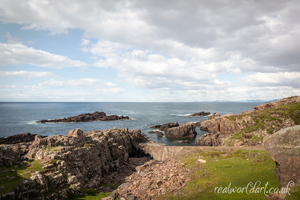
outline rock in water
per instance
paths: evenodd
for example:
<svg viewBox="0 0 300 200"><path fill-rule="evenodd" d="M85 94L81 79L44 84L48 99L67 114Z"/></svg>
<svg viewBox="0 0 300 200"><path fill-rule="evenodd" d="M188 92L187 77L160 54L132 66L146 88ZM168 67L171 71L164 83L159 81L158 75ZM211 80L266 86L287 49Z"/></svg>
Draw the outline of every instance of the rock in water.
<svg viewBox="0 0 300 200"><path fill-rule="evenodd" d="M49 123L66 122L81 122L96 121L100 121L119 120L127 120L130 118L127 116L123 116L111 115L107 116L106 113L97 111L97 112L92 113L88 113L75 116L66 118L53 119L47 120L41 120L36 122L39 123Z"/></svg>
<svg viewBox="0 0 300 200"><path fill-rule="evenodd" d="M164 131L165 131L170 128L177 127L179 126L178 122L173 122L175 123L169 123L158 125L156 125L149 128L159 128L159 130Z"/></svg>
<svg viewBox="0 0 300 200"><path fill-rule="evenodd" d="M210 112L206 112L202 111L203 112L195 113L188 116L206 116L210 114Z"/></svg>
<svg viewBox="0 0 300 200"><path fill-rule="evenodd" d="M275 173L280 182L280 187L287 187L289 183L294 182L296 186L300 186L300 125L289 127L290 128L283 129L269 136L265 137L263 142L264 146L267 150L273 159L276 163ZM291 187L291 185L288 186Z"/></svg>
<svg viewBox="0 0 300 200"><path fill-rule="evenodd" d="M166 137L178 139L188 139L196 137L197 133L195 130L195 125L192 123L188 124L184 124L178 127L171 128L166 130L165 133Z"/></svg>

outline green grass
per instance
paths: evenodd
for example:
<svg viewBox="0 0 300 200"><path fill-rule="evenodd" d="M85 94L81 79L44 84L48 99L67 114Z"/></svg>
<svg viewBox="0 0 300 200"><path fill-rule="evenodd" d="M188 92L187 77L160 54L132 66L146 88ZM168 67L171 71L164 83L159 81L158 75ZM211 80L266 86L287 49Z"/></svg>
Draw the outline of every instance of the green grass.
<svg viewBox="0 0 300 200"><path fill-rule="evenodd" d="M0 190L0 195L2 195L11 192L16 188L19 183L21 179L28 178L30 178L31 174L37 171L43 172L45 170L41 167L43 166L37 161L27 163L31 166L27 166L26 164L15 169L11 167L9 168L5 167L1 167L0 170L0 186L4 186L4 188ZM12 172L11 171L11 170L16 170ZM14 177L13 179L10 177Z"/></svg>
<svg viewBox="0 0 300 200"><path fill-rule="evenodd" d="M191 170L190 176L192 180L183 190L181 195L174 196L170 193L160 198L163 199L176 199L180 200L199 199L217 199L215 200L224 199L251 199L256 200L265 198L264 191L257 193L251 193L254 187L248 187L248 195L244 188L244 193L218 193L218 190L222 191L227 187L233 188L238 187L246 187L251 181L254 185L258 181L262 182L259 187L264 187L267 183L267 191L272 187L276 188L280 187L279 181L274 173L275 164L267 152L263 151L255 151L237 150L235 151L224 152L218 151L200 151L193 154L186 155L180 162L183 162L187 165L183 166ZM204 159L208 162L204 164L196 163L199 158ZM253 154L258 153L262 154L253 158ZM202 192L199 191L201 188Z"/></svg>
<svg viewBox="0 0 300 200"><path fill-rule="evenodd" d="M83 189L83 193L86 195L81 195L70 193L69 192L67 200L98 200L105 197L108 197L111 193L104 192L100 192L94 189Z"/></svg>
<svg viewBox="0 0 300 200"><path fill-rule="evenodd" d="M258 110L257 112L248 114L243 114L233 115L225 117L231 121L231 123L239 119L243 119L241 123L240 122L241 127L240 131L236 133L231 136L230 140L238 139L244 142L244 136L242 136L242 133L251 133L257 131L261 131L266 130L268 134L272 134L277 131L281 124L287 119L292 119L296 125L300 125L300 102L293 102L288 104L278 106L274 106L270 108L262 110ZM262 140L264 136L256 137L251 140L253 142L257 142ZM250 121L245 120L247 116L251 116Z"/></svg>
<svg viewBox="0 0 300 200"><path fill-rule="evenodd" d="M89 143L84 144L84 147L89 147L93 144Z"/></svg>
<svg viewBox="0 0 300 200"><path fill-rule="evenodd" d="M47 151L59 151L59 148L62 146L56 146L52 147L47 147L43 150L44 152Z"/></svg>

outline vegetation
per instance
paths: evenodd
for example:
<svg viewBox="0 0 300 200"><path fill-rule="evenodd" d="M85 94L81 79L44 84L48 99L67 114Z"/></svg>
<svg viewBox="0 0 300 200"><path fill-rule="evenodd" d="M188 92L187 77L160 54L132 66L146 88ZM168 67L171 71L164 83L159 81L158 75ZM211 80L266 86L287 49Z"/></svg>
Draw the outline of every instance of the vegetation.
<svg viewBox="0 0 300 200"><path fill-rule="evenodd" d="M91 188L92 189L87 189L83 188L83 193L85 194L81 195L80 195L72 193L68 193L68 197L67 200L98 200L105 197L107 197L112 193L105 192L101 192Z"/></svg>
<svg viewBox="0 0 300 200"><path fill-rule="evenodd" d="M41 167L43 166L37 161L32 161L34 162L27 162L29 163L23 165L16 168L12 167L1 167L0 170L0 185L2 188L0 191L0 195L2 195L11 192L16 188L19 183L21 179L28 178L30 178L31 174L37 171L43 172L45 170Z"/></svg>
<svg viewBox="0 0 300 200"><path fill-rule="evenodd" d="M89 147L93 144L89 143L84 144L84 147Z"/></svg>
<svg viewBox="0 0 300 200"><path fill-rule="evenodd" d="M264 133L272 134L278 131L283 123L288 119L293 120L296 125L300 125L300 102L293 102L288 104L278 106L274 106L270 108L266 109L260 110L254 113L250 113L234 115L226 116L225 118L229 119L232 123L239 120L241 121L240 126L240 131L232 135L228 142L231 142L236 139L238 139L244 142L244 138L243 133L254 133L252 132L261 133L266 132ZM263 139L264 134L259 135L255 134L251 139L251 142L257 142Z"/></svg>
<svg viewBox="0 0 300 200"><path fill-rule="evenodd" d="M275 164L267 152L263 151L252 151L240 150L232 151L228 151L200 151L186 155L180 159L180 162L186 163L184 167L191 170L191 182L185 187L180 195L173 196L173 194L169 193L162 197L162 199L182 199L186 200L191 199L230 199L264 199L264 189L260 193L257 188L263 187L267 184L266 191L272 188L279 188L280 186L279 182L274 173ZM248 186L247 195L245 188L243 193L231 192L226 192L226 187L235 188L241 188L245 187L252 182L253 186ZM205 160L208 162L202 165L196 161L200 158Z"/></svg>

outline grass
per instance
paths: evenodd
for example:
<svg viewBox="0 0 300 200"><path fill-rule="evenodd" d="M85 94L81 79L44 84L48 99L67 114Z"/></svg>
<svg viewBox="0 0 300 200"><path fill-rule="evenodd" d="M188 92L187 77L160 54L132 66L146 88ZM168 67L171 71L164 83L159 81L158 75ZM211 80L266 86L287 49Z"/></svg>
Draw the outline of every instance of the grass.
<svg viewBox="0 0 300 200"><path fill-rule="evenodd" d="M242 133L249 133L262 131L266 130L267 134L272 134L279 130L280 124L284 123L284 121L288 119L292 119L296 125L300 125L300 102L291 102L291 103L283 105L278 106L274 106L270 108L262 110L258 110L257 112L248 114L242 114L227 116L226 118L232 122L243 119L240 123L241 127L240 131L231 136L230 140L238 139L244 142L243 139ZM252 142L256 142L262 140L263 136L261 137L257 137L252 140ZM246 118L250 116L250 118Z"/></svg>
<svg viewBox="0 0 300 200"><path fill-rule="evenodd" d="M27 163L31 166L29 166L25 164L15 169L12 167L1 167L0 170L0 186L1 186L5 187L0 190L0 195L2 195L11 192L16 188L19 183L21 179L28 178L30 178L31 174L37 171L43 172L45 170L41 167L43 166L37 161Z"/></svg>
<svg viewBox="0 0 300 200"><path fill-rule="evenodd" d="M52 147L47 147L43 150L44 152L47 151L59 151L59 148L62 146L56 146Z"/></svg>
<svg viewBox="0 0 300 200"><path fill-rule="evenodd" d="M184 167L191 170L190 176L192 180L183 190L181 195L174 196L169 193L162 197L162 199L176 199L180 200L197 199L217 199L215 200L224 199L251 199L255 200L260 199L264 199L265 195L263 190L260 192L254 188L264 187L267 183L266 189L268 190L272 187L279 188L280 184L274 172L275 164L267 152L263 151L255 151L238 150L234 151L199 151L195 153L186 155L180 161L186 164ZM245 188L252 182L252 187L249 185L247 190L249 194L247 194L245 189L243 193L231 192L231 194L225 191L226 187L235 188ZM199 158L204 159L208 162L204 164L196 163ZM260 153L254 158L253 154L257 154ZM255 190L258 193L254 193Z"/></svg>
<svg viewBox="0 0 300 200"><path fill-rule="evenodd" d="M98 200L105 197L107 197L112 193L104 192L100 192L94 189L83 189L83 191L84 195L80 195L71 193L68 193L68 197L67 200Z"/></svg>

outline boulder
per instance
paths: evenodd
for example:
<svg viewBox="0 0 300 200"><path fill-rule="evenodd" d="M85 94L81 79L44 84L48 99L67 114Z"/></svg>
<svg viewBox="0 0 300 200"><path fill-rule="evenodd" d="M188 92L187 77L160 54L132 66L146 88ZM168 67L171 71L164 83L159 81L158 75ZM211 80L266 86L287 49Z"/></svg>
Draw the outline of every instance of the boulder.
<svg viewBox="0 0 300 200"><path fill-rule="evenodd" d="M161 132L157 132L157 137L163 137L163 133Z"/></svg>
<svg viewBox="0 0 300 200"><path fill-rule="evenodd" d="M157 128L162 131L165 131L170 128L174 127L178 127L179 126L178 122L173 122L175 123L169 123L158 125L156 125L149 128Z"/></svg>
<svg viewBox="0 0 300 200"><path fill-rule="evenodd" d="M0 144L13 144L26 142L30 142L35 140L35 138L36 134L24 133L23 134L19 134L11 136L5 137L0 138ZM43 137L48 137L46 136L40 136Z"/></svg>
<svg viewBox="0 0 300 200"><path fill-rule="evenodd" d="M300 185L300 125L289 127L290 128L283 129L269 136L265 137L263 142L264 146L271 156L274 161L276 162L275 173L280 183L280 188L284 187L286 188L289 184L294 183L296 187Z"/></svg>
<svg viewBox="0 0 300 200"><path fill-rule="evenodd" d="M174 127L166 130L165 133L166 137L178 139L188 139L196 137L197 133L195 130L195 125L192 123L188 124L185 124L178 127Z"/></svg>
<svg viewBox="0 0 300 200"><path fill-rule="evenodd" d="M219 113L214 113L208 116L208 120L211 120L221 116Z"/></svg>

